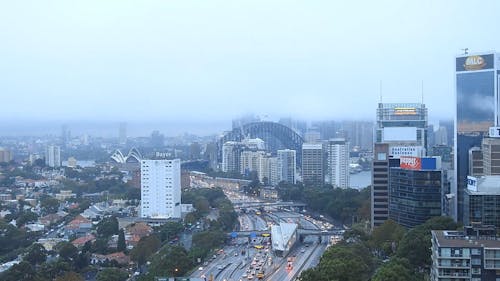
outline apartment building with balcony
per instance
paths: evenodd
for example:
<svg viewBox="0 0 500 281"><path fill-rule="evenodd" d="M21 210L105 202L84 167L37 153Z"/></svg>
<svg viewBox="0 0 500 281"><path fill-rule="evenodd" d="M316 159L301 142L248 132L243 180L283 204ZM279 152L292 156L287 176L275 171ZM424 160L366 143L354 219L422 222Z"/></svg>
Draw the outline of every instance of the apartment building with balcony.
<svg viewBox="0 0 500 281"><path fill-rule="evenodd" d="M432 230L432 256L431 281L496 281L500 280L500 240L495 235L497 230L492 226L473 226L465 227L465 231L446 230Z"/></svg>

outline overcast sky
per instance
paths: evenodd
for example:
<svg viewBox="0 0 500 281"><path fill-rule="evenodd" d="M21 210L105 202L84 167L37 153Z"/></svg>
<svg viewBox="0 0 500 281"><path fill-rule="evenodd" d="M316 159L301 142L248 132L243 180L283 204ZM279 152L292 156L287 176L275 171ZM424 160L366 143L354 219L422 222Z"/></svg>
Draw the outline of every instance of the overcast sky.
<svg viewBox="0 0 500 281"><path fill-rule="evenodd" d="M1 1L0 8L0 91L2 108L0 118L12 120L42 120L169 121L188 119L192 121L227 120L251 112L277 118L281 116L310 119L374 119L380 81L385 101L417 102L421 100L421 81L424 81L424 99L432 118L453 118L454 103L453 69L455 56L466 46L472 51L500 49L500 1L330 1L254 0L146 1L103 0L93 1L36 1Z"/></svg>

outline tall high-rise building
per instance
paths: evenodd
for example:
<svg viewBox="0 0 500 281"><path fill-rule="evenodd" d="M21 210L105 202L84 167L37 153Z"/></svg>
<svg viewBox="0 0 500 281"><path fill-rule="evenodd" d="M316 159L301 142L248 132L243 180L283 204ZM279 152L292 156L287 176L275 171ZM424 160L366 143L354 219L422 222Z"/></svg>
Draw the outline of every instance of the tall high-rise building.
<svg viewBox="0 0 500 281"><path fill-rule="evenodd" d="M334 187L345 188L349 187L350 172L349 174L349 144L346 140L341 138L329 140L326 145L327 155L327 165L326 182L330 184Z"/></svg>
<svg viewBox="0 0 500 281"><path fill-rule="evenodd" d="M478 177L468 176L468 184L467 188L464 192L464 212L463 221L464 225L478 224L493 225L500 229L500 175L488 175Z"/></svg>
<svg viewBox="0 0 500 281"><path fill-rule="evenodd" d="M61 161L60 146L50 145L46 147L45 156L45 162L47 166L52 167L60 167L61 165Z"/></svg>
<svg viewBox="0 0 500 281"><path fill-rule="evenodd" d="M351 149L362 150L372 150L373 146L373 137L374 123L369 121L342 121L342 130L338 133L339 137L344 137L349 142Z"/></svg>
<svg viewBox="0 0 500 281"><path fill-rule="evenodd" d="M425 104L419 103L379 103L377 111L376 132L375 141L379 143L389 143L393 146L419 146L427 149L428 112Z"/></svg>
<svg viewBox="0 0 500 281"><path fill-rule="evenodd" d="M150 142L151 146L155 148L159 148L164 146L165 144L164 135L159 132L158 130L154 130L151 135Z"/></svg>
<svg viewBox="0 0 500 281"><path fill-rule="evenodd" d="M181 179L180 158L173 160L141 160L141 217L148 218L181 218Z"/></svg>
<svg viewBox="0 0 500 281"><path fill-rule="evenodd" d="M278 161L277 157L270 157L269 155L265 155L267 156L261 158L260 161L259 170L258 172L259 176L259 180L263 183L267 185L276 186L279 182L280 180L278 170Z"/></svg>
<svg viewBox="0 0 500 281"><path fill-rule="evenodd" d="M68 144L71 139L71 133L69 129L68 125L64 124L61 128L61 145L64 147Z"/></svg>
<svg viewBox="0 0 500 281"><path fill-rule="evenodd" d="M302 146L302 178L303 182L307 185L318 186L318 187L323 186L324 182L324 151L322 143L304 143Z"/></svg>
<svg viewBox="0 0 500 281"><path fill-rule="evenodd" d="M194 160L196 160L200 158L201 154L201 146L198 142L194 142L190 144L189 149L189 159Z"/></svg>
<svg viewBox="0 0 500 281"><path fill-rule="evenodd" d="M118 137L119 144L123 146L126 145L127 141L127 124L123 122L119 124L119 128Z"/></svg>
<svg viewBox="0 0 500 281"><path fill-rule="evenodd" d="M435 135L434 140L435 138L435 144L438 145L448 145L448 134L446 129L444 126L440 126L434 135Z"/></svg>
<svg viewBox="0 0 500 281"><path fill-rule="evenodd" d="M484 175L500 175L500 138L487 137L483 139L482 143L483 163L483 171Z"/></svg>
<svg viewBox="0 0 500 281"><path fill-rule="evenodd" d="M247 176L252 172L258 172L260 170L261 160L267 154L263 151L257 151L245 150L241 152L240 157L240 173L243 175L247 175Z"/></svg>
<svg viewBox="0 0 500 281"><path fill-rule="evenodd" d="M454 143L454 126L455 128L454 121L452 120L440 120L439 123L439 127L444 127L445 131L446 129L447 141L447 145L451 147Z"/></svg>
<svg viewBox="0 0 500 281"><path fill-rule="evenodd" d="M436 216L441 216L443 209L442 201L444 197L447 184L447 179L446 172L441 169L440 157L430 158L406 157L400 157L400 167L391 167L389 175L389 218L399 224L408 228L412 228L424 223L429 219Z"/></svg>
<svg viewBox="0 0 500 281"><path fill-rule="evenodd" d="M221 171L229 173L241 173L241 153L244 147L240 142L235 142L231 141L223 144L222 151L222 164Z"/></svg>
<svg viewBox="0 0 500 281"><path fill-rule="evenodd" d="M285 181L289 183L294 184L296 183L295 173L296 174L296 150L284 149L286 150L277 150L277 168L278 172L279 182Z"/></svg>
<svg viewBox="0 0 500 281"><path fill-rule="evenodd" d="M372 170L371 211L371 219L372 228L381 224L388 219L389 181L390 167L399 167L399 157L404 156L422 157L426 155L428 122L427 109L423 103L378 103L374 151L374 158Z"/></svg>
<svg viewBox="0 0 500 281"><path fill-rule="evenodd" d="M498 116L497 112L498 100L498 78L500 73L498 69L500 56L494 53L483 53L479 54L469 54L456 57L456 102L454 159L455 177L455 182L452 186L452 193L456 195L457 213L453 214L458 220L462 220L463 214L463 204L464 192L467 187L467 177L470 170L469 163L470 163L469 154L471 148L476 147L480 147L483 137L487 135L489 128L497 124Z"/></svg>
<svg viewBox="0 0 500 281"><path fill-rule="evenodd" d="M304 136L304 141L307 143L317 143L321 141L321 136L320 132L312 130L308 131L307 131Z"/></svg>
<svg viewBox="0 0 500 281"><path fill-rule="evenodd" d="M0 146L0 162L10 162L12 159L12 153L9 149L1 148Z"/></svg>
<svg viewBox="0 0 500 281"><path fill-rule="evenodd" d="M217 170L218 166L217 151L217 145L215 142L211 142L206 145L206 146L204 154L204 159L208 160L209 166L210 169Z"/></svg>

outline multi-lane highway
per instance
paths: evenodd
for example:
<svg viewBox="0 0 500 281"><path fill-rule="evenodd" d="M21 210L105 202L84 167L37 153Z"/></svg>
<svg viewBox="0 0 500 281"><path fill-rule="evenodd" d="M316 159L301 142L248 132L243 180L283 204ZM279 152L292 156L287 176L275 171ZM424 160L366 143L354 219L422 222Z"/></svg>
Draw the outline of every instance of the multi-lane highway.
<svg viewBox="0 0 500 281"><path fill-rule="evenodd" d="M256 237L252 238L242 237L234 239L202 266L190 276L195 277L203 277L207 280L222 281L259 280L259 276L263 280L291 281L299 275L301 271L316 265L327 246L328 237L322 237L323 243L318 243L318 236L307 236L301 244L299 240L287 255L283 257L276 256L271 249L270 237ZM239 213L240 231L261 231L268 230L270 225L284 222L297 223L302 229L325 229L325 223L307 217L302 214L288 210L279 210L267 206L265 213L255 209L250 209L245 213ZM237 192L226 190L226 195L234 202L256 201L256 198L250 198Z"/></svg>

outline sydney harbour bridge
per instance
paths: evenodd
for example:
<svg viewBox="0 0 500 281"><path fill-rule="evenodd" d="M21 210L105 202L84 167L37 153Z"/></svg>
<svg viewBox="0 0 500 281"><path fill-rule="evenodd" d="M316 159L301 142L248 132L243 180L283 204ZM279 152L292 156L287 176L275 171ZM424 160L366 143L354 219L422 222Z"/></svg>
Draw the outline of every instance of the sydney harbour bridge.
<svg viewBox="0 0 500 281"><path fill-rule="evenodd" d="M304 141L302 137L297 132L290 128L279 123L266 121L259 122L248 123L233 129L232 131L227 132L219 139L218 144L219 161L222 161L222 145L228 141L241 141L250 138L261 138L265 143L266 152L267 151L275 155L277 150L284 149L291 149L296 151L297 161L297 165L301 165L302 161L302 145Z"/></svg>

